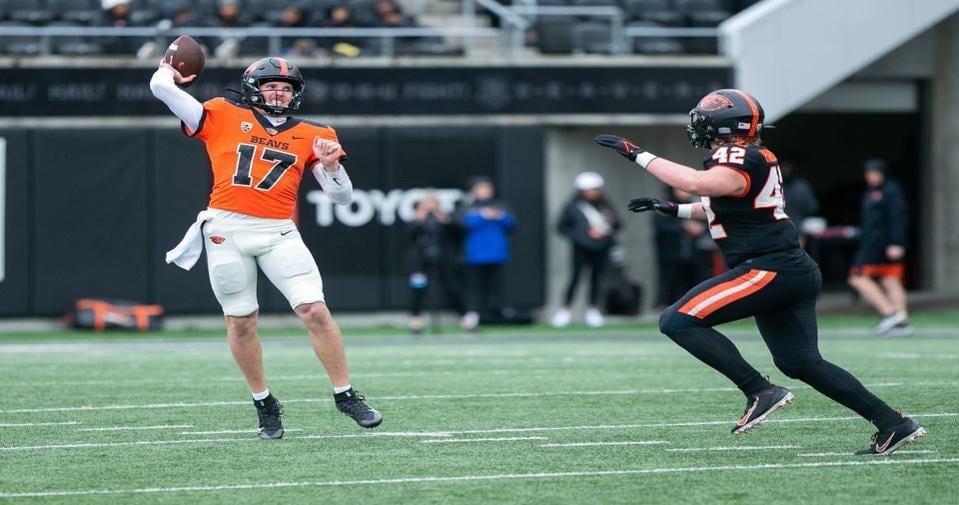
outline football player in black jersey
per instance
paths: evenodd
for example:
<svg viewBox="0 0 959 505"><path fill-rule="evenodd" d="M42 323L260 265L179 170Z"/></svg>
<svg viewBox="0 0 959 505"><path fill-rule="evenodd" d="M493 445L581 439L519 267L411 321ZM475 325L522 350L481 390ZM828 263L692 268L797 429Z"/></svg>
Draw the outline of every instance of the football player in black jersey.
<svg viewBox="0 0 959 505"><path fill-rule="evenodd" d="M778 368L788 377L798 379L872 422L879 429L869 447L856 454L886 455L924 435L926 430L913 420L898 413L864 387L859 380L841 368L823 359L819 351L815 307L822 280L818 265L800 248L798 231L784 211L782 177L776 156L760 143L764 114L759 102L743 91L724 88L707 94L691 112L687 132L692 145L709 149L702 172L654 155L628 140L612 135L599 135L594 141L621 154L670 186L701 197L701 203L679 204L652 198L634 198L627 207L634 212L653 210L677 218L707 220L711 236L721 250L729 270L698 285L663 312L659 322L660 330L684 349L734 382L747 397L746 410L731 431L733 435L741 434L761 423L768 415L794 401L794 395L788 389L772 384L743 358L734 344L713 326L753 316Z"/></svg>

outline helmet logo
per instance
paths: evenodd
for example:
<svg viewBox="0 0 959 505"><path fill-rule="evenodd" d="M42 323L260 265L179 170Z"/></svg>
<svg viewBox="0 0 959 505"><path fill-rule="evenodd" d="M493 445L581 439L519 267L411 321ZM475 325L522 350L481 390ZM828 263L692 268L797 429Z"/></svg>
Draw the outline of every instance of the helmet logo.
<svg viewBox="0 0 959 505"><path fill-rule="evenodd" d="M243 75L249 74L250 73L261 64L261 60L257 60L248 66L246 70L244 71Z"/></svg>
<svg viewBox="0 0 959 505"><path fill-rule="evenodd" d="M698 106L699 109L706 112L718 110L725 108L733 108L734 105L731 99L719 94L714 93L708 95L701 100Z"/></svg>
<svg viewBox="0 0 959 505"><path fill-rule="evenodd" d="M252 129L253 125L252 123L248 122L241 122L241 131L245 133L250 131Z"/></svg>

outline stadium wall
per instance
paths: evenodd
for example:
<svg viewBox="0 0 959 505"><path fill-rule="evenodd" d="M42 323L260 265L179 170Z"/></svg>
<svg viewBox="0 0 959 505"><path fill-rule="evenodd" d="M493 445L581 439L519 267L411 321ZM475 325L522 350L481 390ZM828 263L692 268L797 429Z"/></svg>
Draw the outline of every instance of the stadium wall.
<svg viewBox="0 0 959 505"><path fill-rule="evenodd" d="M61 315L79 297L101 297L160 303L171 313L215 313L219 309L209 289L205 264L201 263L188 272L163 263L164 252L174 246L206 202L211 181L202 143L189 140L173 129L130 128L126 129L68 129L0 130L7 143L7 277L0 285L0 316ZM412 217L412 204L427 187L435 188L450 207L470 177L485 174L497 183L500 195L512 205L520 226L513 240L514 258L504 271L501 299L505 305L523 308L537 307L543 303L543 131L535 127L488 127L428 128L342 128L341 138L349 139L350 169L356 190L353 206L334 209L311 176L304 177L297 214L302 235L318 260L331 306L342 310L376 310L406 307L407 284L405 222ZM261 308L265 312L289 310L284 298L264 279L259 280Z"/></svg>

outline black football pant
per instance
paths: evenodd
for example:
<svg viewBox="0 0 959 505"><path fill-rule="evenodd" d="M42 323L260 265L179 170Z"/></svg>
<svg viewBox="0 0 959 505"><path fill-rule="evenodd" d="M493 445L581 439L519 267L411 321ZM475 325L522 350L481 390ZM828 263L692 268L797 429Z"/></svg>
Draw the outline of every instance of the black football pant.
<svg viewBox="0 0 959 505"><path fill-rule="evenodd" d="M744 264L699 284L663 313L659 322L661 331L697 358L729 378L748 396L770 385L742 356L732 341L711 327L720 324L754 316L761 335L770 350L775 364L786 376L803 381L821 393L878 425L885 426L897 422L898 414L864 387L860 381L843 369L823 359L818 348L818 334L815 310L816 298L821 286L821 275L818 268L796 271L775 271L758 269Z"/></svg>
<svg viewBox="0 0 959 505"><path fill-rule="evenodd" d="M489 314L490 309L498 308L497 297L499 293L499 275L501 264L479 264L467 266L468 281L470 290L467 296L467 306L468 310L476 312L481 316Z"/></svg>
<svg viewBox="0 0 959 505"><path fill-rule="evenodd" d="M571 277L566 291L565 300L565 304L567 307L571 305L584 267L590 268L590 272L588 300L588 304L593 306L597 305L599 298L599 292L602 276L605 270L609 254L608 248L597 251L588 250L578 247L573 247Z"/></svg>
<svg viewBox="0 0 959 505"><path fill-rule="evenodd" d="M450 271L446 265L434 263L424 263L418 271L425 276L425 285L411 286L410 311L411 315L417 316L421 314L430 295L437 293L437 287L445 300L439 303L440 307L450 307L460 314L465 312L461 294L453 284Z"/></svg>

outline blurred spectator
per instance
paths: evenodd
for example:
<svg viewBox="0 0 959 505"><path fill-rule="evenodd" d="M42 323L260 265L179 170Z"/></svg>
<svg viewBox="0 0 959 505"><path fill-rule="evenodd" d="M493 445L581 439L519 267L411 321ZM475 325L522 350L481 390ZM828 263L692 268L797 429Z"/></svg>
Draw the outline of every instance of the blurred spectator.
<svg viewBox="0 0 959 505"><path fill-rule="evenodd" d="M485 177L475 177L470 182L468 195L457 213L457 222L463 228L464 238L463 251L469 289L467 297L467 311L462 320L462 327L468 331L474 330L479 323L481 314L490 314L497 304L492 299L498 295L498 280L501 266L509 260L510 254L509 234L515 226L515 218L504 203L494 200L495 188L491 180Z"/></svg>
<svg viewBox="0 0 959 505"><path fill-rule="evenodd" d="M166 22L160 27L167 28L171 28L187 26L191 27L206 26L206 24L196 13L191 4L188 0L175 0L164 3L161 15Z"/></svg>
<svg viewBox="0 0 959 505"><path fill-rule="evenodd" d="M363 51L364 41L360 38L350 37L341 39L334 37L325 37L320 40L320 45L325 51L349 57L356 57ZM352 7L346 4L337 4L328 8L325 18L319 25L328 28L353 28L359 25L355 19Z"/></svg>
<svg viewBox="0 0 959 505"><path fill-rule="evenodd" d="M110 27L121 28L138 26L134 19L130 0L101 0L101 6L103 10L102 16L97 26ZM144 39L136 37L102 37L101 42L104 53L118 55L134 55L144 43Z"/></svg>
<svg viewBox="0 0 959 505"><path fill-rule="evenodd" d="M598 327L604 325L604 319L598 307L601 280L609 258L610 249L615 245L615 235L621 225L619 217L605 197L603 177L593 172L582 172L575 179L576 192L564 208L558 223L558 232L570 240L572 248L571 276L565 293L564 304L552 317L551 322L554 327L566 327L572 319L570 311L582 271L587 266L590 270L589 291L585 319L586 324L591 327Z"/></svg>
<svg viewBox="0 0 959 505"><path fill-rule="evenodd" d="M861 240L850 271L849 284L882 316L874 331L879 336L905 336L911 334L912 330L908 323L906 295L902 282L904 271L903 263L905 254L907 207L903 192L899 185L887 178L888 164L882 159L869 159L865 164L865 178L867 186L862 198L861 211ZM880 283L875 282L874 278L880 278Z"/></svg>
<svg viewBox="0 0 959 505"><path fill-rule="evenodd" d="M410 275L409 284L411 291L411 299L409 328L414 333L420 333L426 323L421 315L425 304L431 293L436 293L434 286L438 285L446 301L462 316L464 312L461 294L453 285L450 268L451 251L448 242L448 228L452 223L452 217L443 211L435 195L430 193L417 204L414 220L409 223L409 247L407 251L407 258Z"/></svg>
<svg viewBox="0 0 959 505"><path fill-rule="evenodd" d="M806 235L802 232L805 219L815 215L819 207L819 203L811 184L806 180L796 174L795 159L784 159L779 161L783 180L783 192L785 200L785 211L796 226L800 231L800 245L805 247L806 241Z"/></svg>
<svg viewBox="0 0 959 505"><path fill-rule="evenodd" d="M207 24L212 27L225 28L240 28L247 27L251 24L249 18L242 10L242 5L241 0L218 0L217 8L214 14L207 20ZM236 57L241 51L240 45L243 38L231 36L226 37L214 37L210 42L214 44L213 51L215 56L221 58Z"/></svg>
<svg viewBox="0 0 959 505"><path fill-rule="evenodd" d="M391 28L410 27L416 27L417 25L413 19L403 14L399 5L393 0L377 0L373 6L374 22L375 26Z"/></svg>
<svg viewBox="0 0 959 505"><path fill-rule="evenodd" d="M307 17L302 7L296 4L292 4L285 7L281 13L280 20L278 27L283 28L301 28L309 26ZM312 56L316 51L317 47L315 42L309 38L296 38L288 43L284 42L282 53L286 56Z"/></svg>
<svg viewBox="0 0 959 505"><path fill-rule="evenodd" d="M659 272L656 305L660 310L680 299L687 291L702 281L710 277L710 264L713 245L703 222L690 219L677 219L654 212L654 224L658 272ZM693 195L672 187L668 200L680 203L689 203L694 201Z"/></svg>
<svg viewBox="0 0 959 505"><path fill-rule="evenodd" d="M168 0L162 6L159 15L160 19L157 25L159 29L166 30L182 27L202 27L207 25L196 13L189 0ZM151 58L158 54L161 49L165 51L166 45L158 49L152 40L139 49L138 56L142 59ZM204 37L194 36L193 38L208 52L212 44ZM167 42L172 42L172 38L167 38Z"/></svg>

